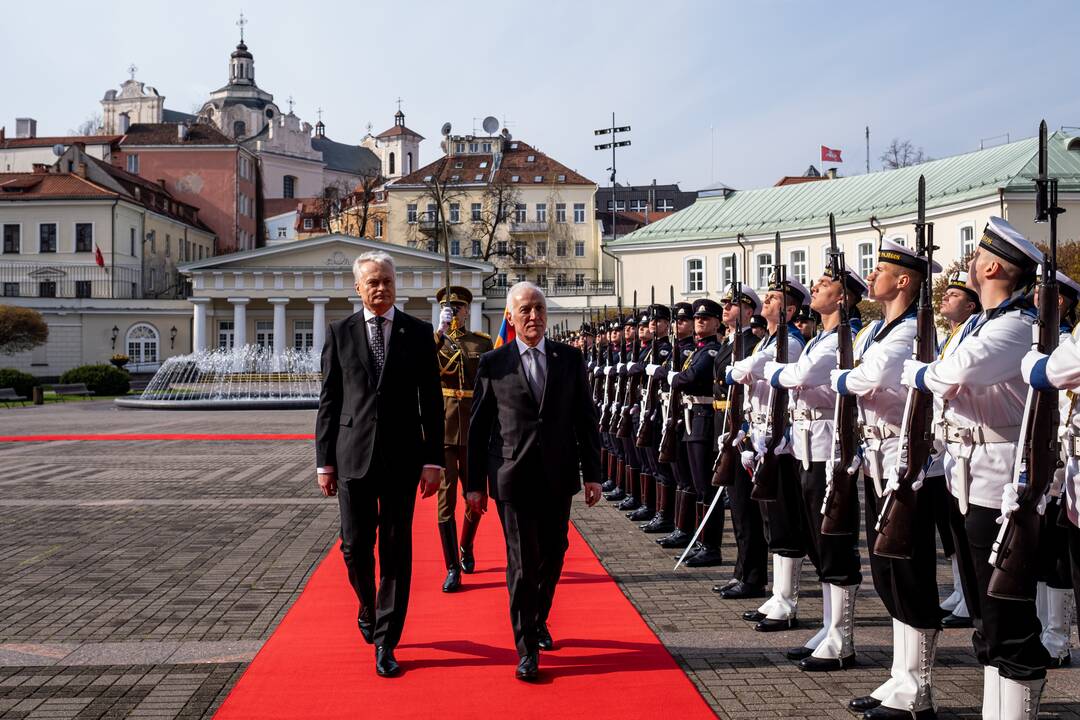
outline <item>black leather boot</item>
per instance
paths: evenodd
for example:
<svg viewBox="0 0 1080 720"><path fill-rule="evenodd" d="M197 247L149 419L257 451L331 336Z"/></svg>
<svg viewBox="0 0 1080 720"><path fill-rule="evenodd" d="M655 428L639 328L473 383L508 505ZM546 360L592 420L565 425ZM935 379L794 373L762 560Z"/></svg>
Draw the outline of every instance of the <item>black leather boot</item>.
<svg viewBox="0 0 1080 720"><path fill-rule="evenodd" d="M466 512L460 540L460 547L461 559L460 566L462 571L466 574L472 574L475 569L475 559L473 551L474 544L474 540L480 520L480 516L472 516Z"/></svg>
<svg viewBox="0 0 1080 720"><path fill-rule="evenodd" d="M656 498L657 510L655 516L647 523L640 528L648 534L660 533L670 533L674 528L673 520L674 516L674 499L675 487L671 485L666 485L657 479L656 484Z"/></svg>
<svg viewBox="0 0 1080 720"><path fill-rule="evenodd" d="M615 484L612 473L614 456L605 448L602 448L601 467L604 477L604 481L601 487L602 492L606 493L614 490Z"/></svg>
<svg viewBox="0 0 1080 720"><path fill-rule="evenodd" d="M625 484L625 465L622 459L617 459L615 465L615 481L616 485L615 489L610 492L604 494L605 499L613 502L622 500L626 497Z"/></svg>
<svg viewBox="0 0 1080 720"><path fill-rule="evenodd" d="M640 471L628 465L625 467L625 481L627 496L618 506L618 509L624 511L632 511L640 507L640 490L639 485L640 475Z"/></svg>
<svg viewBox="0 0 1080 720"><path fill-rule="evenodd" d="M696 554L686 559L685 564L690 567L709 567L721 565L722 559L720 545L722 541L723 521L723 508L717 506L706 523L703 517L708 508L708 504L703 502L698 504L701 512L701 522L705 522L699 537L701 548Z"/></svg>
<svg viewBox="0 0 1080 720"><path fill-rule="evenodd" d="M692 536L695 525L695 511L696 495L691 491L679 489L676 492L676 502L675 529L672 533L657 541L661 547L673 549L681 549L687 547Z"/></svg>
<svg viewBox="0 0 1080 720"><path fill-rule="evenodd" d="M461 583L461 572L458 559L458 550L456 526L456 521L452 519L438 524L439 533L446 567L448 572L442 588L442 592L452 592L458 589Z"/></svg>
<svg viewBox="0 0 1080 720"><path fill-rule="evenodd" d="M656 513L656 484L651 474L642 471L640 472L638 485L641 498L641 506L626 517L634 521L646 521L651 519Z"/></svg>

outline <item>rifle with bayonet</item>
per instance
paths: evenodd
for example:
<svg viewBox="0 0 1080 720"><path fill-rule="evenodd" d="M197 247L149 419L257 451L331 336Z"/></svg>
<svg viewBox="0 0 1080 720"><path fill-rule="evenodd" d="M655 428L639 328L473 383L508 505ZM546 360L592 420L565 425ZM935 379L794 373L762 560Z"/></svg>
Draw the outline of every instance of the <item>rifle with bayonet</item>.
<svg viewBox="0 0 1080 720"><path fill-rule="evenodd" d="M655 415L659 398L660 380L651 373L647 379L641 418L635 442L636 447L652 447L654 443L654 433ZM650 342L649 359L651 364L660 365L658 335L655 330L656 322L655 286L651 290L651 299L649 315L649 321L653 328Z"/></svg>
<svg viewBox="0 0 1080 720"><path fill-rule="evenodd" d="M615 342L609 343L610 360L609 365L611 372L606 374L605 406L601 420L601 432L613 433L617 429L618 415L618 410L621 404L621 391L622 385L619 381L617 365L614 361ZM618 303L618 312L615 320L620 330L624 332L623 323L623 307L619 298ZM625 354L625 343L619 349L619 359L623 358Z"/></svg>
<svg viewBox="0 0 1080 720"><path fill-rule="evenodd" d="M876 527L878 535L873 550L879 556L909 560L912 556L916 521L916 492L912 487L925 473L933 452L933 397L931 393L909 387L899 438L897 474L899 487L885 495L884 502ZM913 358L924 363L934 362L937 352L933 313L932 287L933 279L933 224L925 222L925 179L919 176L916 233L916 251L926 261L926 273L921 286L917 305L916 330Z"/></svg>
<svg viewBox="0 0 1080 720"><path fill-rule="evenodd" d="M1018 485L1018 507L1004 521L992 548L990 563L994 566L987 593L994 598L1010 600L1034 600L1038 563L1040 523L1039 502L1048 491L1060 462L1058 431L1060 421L1059 390L1039 390L1029 387L1027 395L1014 469L1014 483ZM1049 223L1049 247L1042 264L1038 295L1037 338L1033 348L1044 354L1050 354L1057 347L1059 338L1059 289L1057 279L1057 216L1066 211L1058 205L1058 179L1048 177L1047 126L1044 120L1040 126L1035 223Z"/></svg>
<svg viewBox="0 0 1080 720"><path fill-rule="evenodd" d="M779 464L775 449L779 446L787 431L788 409L788 389L774 386L770 391L768 408L766 416L766 428L765 451L755 467L751 499L763 502L775 502L779 494ZM775 234L774 283L781 295L779 314L775 335L775 358L777 362L787 362L788 354L787 296L785 288L786 278L786 267L781 261L781 245L780 232Z"/></svg>
<svg viewBox="0 0 1080 720"><path fill-rule="evenodd" d="M629 348L627 355L624 359L624 365L626 369L625 390L620 409L620 413L616 436L620 438L630 438L633 433L632 409L637 402L638 389L641 381L641 373L630 374L629 370L631 365L637 362L638 349L638 341L637 336L631 341L628 331L624 337L625 346ZM637 294L635 289L634 294L633 309L634 327L637 328L638 317Z"/></svg>
<svg viewBox="0 0 1080 720"><path fill-rule="evenodd" d="M745 421L744 395L746 386L741 383L734 383L728 387L724 414L720 432L720 442L716 459L714 463L711 484L716 487L727 486L734 483L736 473L741 464L741 452L734 442ZM740 299L741 288L738 280L736 256L733 255L731 293L731 302L735 305L736 321L734 332L731 359L732 364L745 358L745 352L742 323L742 309Z"/></svg>
<svg viewBox="0 0 1080 720"><path fill-rule="evenodd" d="M677 452L678 426L681 419L680 407L681 403L681 393L670 387L664 413L664 420L658 445L658 458L659 462L669 463L676 462ZM669 286L671 318L669 337L671 344L670 364L669 369L677 372L681 369L676 364L681 355L678 349L677 320L677 310L675 302L673 286Z"/></svg>
<svg viewBox="0 0 1080 720"><path fill-rule="evenodd" d="M604 314L599 322L594 319L593 325L594 333L594 341L592 350L593 364L592 378L594 403L599 410L603 402L604 386L603 366L605 365L603 351L606 346L606 333L601 329L606 315L606 306L604 306Z"/></svg>
<svg viewBox="0 0 1080 720"><path fill-rule="evenodd" d="M826 492L821 509L822 516L821 533L825 535L857 535L859 528L859 499L857 482L859 441L857 421L857 396L837 393L834 409L834 429L831 458L826 465ZM845 257L838 247L834 215L829 213L830 239L829 257L832 280L841 284L842 294L837 332L837 366L841 371L854 368L854 354L852 330L850 323L850 304Z"/></svg>
<svg viewBox="0 0 1080 720"><path fill-rule="evenodd" d="M605 433L609 431L611 420L611 407L614 400L615 389L614 354L614 344L609 336L607 337L605 349L605 361L603 371L603 393L600 423L600 432ZM605 309L605 321L606 319L606 307Z"/></svg>

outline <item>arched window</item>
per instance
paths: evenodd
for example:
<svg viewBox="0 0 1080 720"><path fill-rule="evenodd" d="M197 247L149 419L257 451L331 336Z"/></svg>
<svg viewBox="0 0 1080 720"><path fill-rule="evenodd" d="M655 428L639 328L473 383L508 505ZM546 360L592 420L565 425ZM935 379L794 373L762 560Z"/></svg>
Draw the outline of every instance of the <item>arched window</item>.
<svg viewBox="0 0 1080 720"><path fill-rule="evenodd" d="M283 178L283 198L295 198L296 176L286 175Z"/></svg>
<svg viewBox="0 0 1080 720"><path fill-rule="evenodd" d="M127 353L132 364L159 363L159 334L155 327L147 323L137 323L128 330L126 338Z"/></svg>
<svg viewBox="0 0 1080 720"><path fill-rule="evenodd" d="M406 162L404 170L404 174L408 174L412 172L413 168L413 156L411 152L406 153Z"/></svg>
<svg viewBox="0 0 1080 720"><path fill-rule="evenodd" d="M246 126L245 122L241 120L238 120L233 122L233 133L234 137L239 138L246 134Z"/></svg>
<svg viewBox="0 0 1080 720"><path fill-rule="evenodd" d="M392 152L389 153L388 172L389 175L393 175L395 172L395 154Z"/></svg>

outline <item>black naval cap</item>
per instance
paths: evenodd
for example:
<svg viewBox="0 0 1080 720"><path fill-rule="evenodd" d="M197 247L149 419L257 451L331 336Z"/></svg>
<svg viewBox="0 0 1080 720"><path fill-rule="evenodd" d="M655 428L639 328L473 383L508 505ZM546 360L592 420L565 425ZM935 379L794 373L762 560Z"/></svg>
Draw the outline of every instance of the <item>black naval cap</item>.
<svg viewBox="0 0 1080 720"><path fill-rule="evenodd" d="M625 318L623 322L624 326L629 327L636 327L638 323L637 317L635 313L629 313Z"/></svg>
<svg viewBox="0 0 1080 720"><path fill-rule="evenodd" d="M819 322L819 316L806 305L803 305L795 315L792 321L799 322Z"/></svg>
<svg viewBox="0 0 1080 720"><path fill-rule="evenodd" d="M693 316L694 310L690 303L684 302L679 302L675 304L675 320L691 320Z"/></svg>
<svg viewBox="0 0 1080 720"><path fill-rule="evenodd" d="M702 298L695 301L693 305L694 317L709 317L722 318L723 311L720 304L708 298Z"/></svg>
<svg viewBox="0 0 1080 720"><path fill-rule="evenodd" d="M579 334L582 336L594 336L595 334L592 324L588 323L582 323L579 330Z"/></svg>
<svg viewBox="0 0 1080 720"><path fill-rule="evenodd" d="M659 320L665 320L670 321L671 317L671 310L668 306L661 304L654 304L649 306L648 311L650 317Z"/></svg>
<svg viewBox="0 0 1080 720"><path fill-rule="evenodd" d="M951 273L948 277L947 288L960 290L966 294L969 300L975 303L976 307L976 311L981 311L981 304L978 294L971 288L967 285L968 279L968 274L966 271L958 270Z"/></svg>
<svg viewBox="0 0 1080 720"><path fill-rule="evenodd" d="M753 328L767 329L767 322L764 317L758 314L754 314L756 315L751 316L750 323L750 327Z"/></svg>

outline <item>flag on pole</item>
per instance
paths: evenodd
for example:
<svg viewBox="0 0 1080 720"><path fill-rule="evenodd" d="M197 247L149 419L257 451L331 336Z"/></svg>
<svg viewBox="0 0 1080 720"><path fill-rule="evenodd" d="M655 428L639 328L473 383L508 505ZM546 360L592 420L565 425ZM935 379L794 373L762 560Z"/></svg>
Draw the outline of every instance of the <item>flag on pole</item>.
<svg viewBox="0 0 1080 720"><path fill-rule="evenodd" d="M95 256L94 254L96 264L100 267L104 267L105 265L104 259L99 246L95 245Z"/></svg>
<svg viewBox="0 0 1080 720"><path fill-rule="evenodd" d="M497 348L514 340L516 336L515 331L510 322L510 310L506 308L498 334L494 341L494 348Z"/></svg>
<svg viewBox="0 0 1080 720"><path fill-rule="evenodd" d="M842 163L841 154L841 149L832 149L826 146L822 145L820 146L821 156L821 163L830 162Z"/></svg>

